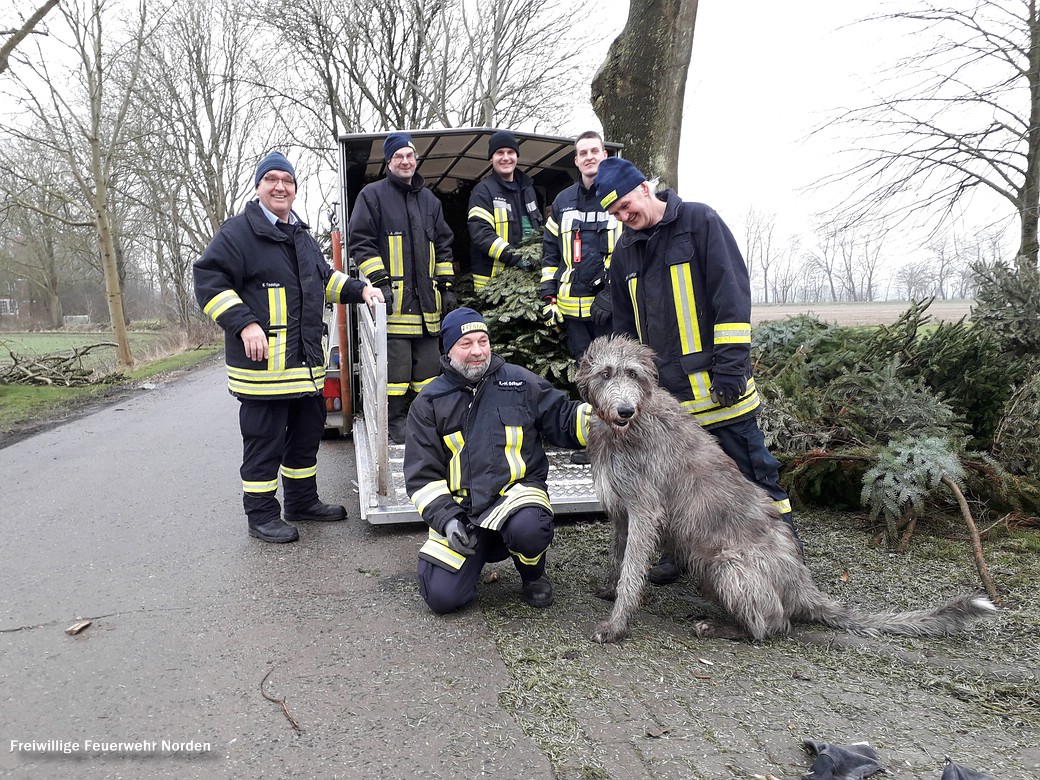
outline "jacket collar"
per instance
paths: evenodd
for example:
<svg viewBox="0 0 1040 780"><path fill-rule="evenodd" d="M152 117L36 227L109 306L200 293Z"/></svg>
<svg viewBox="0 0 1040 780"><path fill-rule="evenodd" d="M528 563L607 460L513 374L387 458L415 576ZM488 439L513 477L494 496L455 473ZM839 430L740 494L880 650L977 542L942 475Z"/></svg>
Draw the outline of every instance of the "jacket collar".
<svg viewBox="0 0 1040 780"><path fill-rule="evenodd" d="M268 216L269 212L260 204L259 200L252 200L246 204L244 212L249 225L255 234L276 241L285 241L289 240L287 235L276 227L270 220ZM290 222L303 230L309 230L309 226L298 217L294 212L290 213Z"/></svg>

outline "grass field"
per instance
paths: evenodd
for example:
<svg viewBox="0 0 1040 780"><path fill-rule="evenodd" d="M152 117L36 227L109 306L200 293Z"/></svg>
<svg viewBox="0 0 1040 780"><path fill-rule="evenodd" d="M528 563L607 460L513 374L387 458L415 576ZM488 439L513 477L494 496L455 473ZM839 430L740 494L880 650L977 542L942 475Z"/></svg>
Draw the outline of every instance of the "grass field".
<svg viewBox="0 0 1040 780"><path fill-rule="evenodd" d="M32 357L54 354L70 354L73 349L98 344L114 344L112 334L108 332L39 332L23 333L0 333L0 367L12 363L11 352L21 356ZM136 362L147 362L153 359L157 351L170 341L171 336L161 331L142 331L129 333L131 352ZM105 346L92 350L84 358L84 367L105 373L115 370L117 362L115 346Z"/></svg>
<svg viewBox="0 0 1040 780"><path fill-rule="evenodd" d="M110 381L101 381L90 385L71 387L0 384L0 446L46 424L102 400L120 387L202 362L220 349L217 344L208 345L188 344L182 332L142 331L130 334L131 353L134 359L134 368L123 374L114 374L117 363L115 346L107 346L92 350L83 360L84 367L97 371L100 379L111 374ZM0 369L12 362L11 354L28 357L56 354L68 355L74 348L112 342L111 333L56 333L0 333Z"/></svg>

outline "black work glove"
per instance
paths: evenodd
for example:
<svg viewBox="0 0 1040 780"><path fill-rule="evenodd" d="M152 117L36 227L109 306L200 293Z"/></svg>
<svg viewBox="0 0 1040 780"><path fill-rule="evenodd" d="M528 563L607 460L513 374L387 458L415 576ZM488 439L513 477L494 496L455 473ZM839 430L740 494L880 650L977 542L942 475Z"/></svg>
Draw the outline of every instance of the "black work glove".
<svg viewBox="0 0 1040 780"><path fill-rule="evenodd" d="M530 270L534 268L533 263L519 254L508 248L503 255L503 260L507 266L514 267L520 270Z"/></svg>
<svg viewBox="0 0 1040 780"><path fill-rule="evenodd" d="M445 283L440 283L439 286L441 297L441 315L443 316L447 314L458 307L458 303L457 296L453 289L451 284Z"/></svg>
<svg viewBox="0 0 1040 780"><path fill-rule="evenodd" d="M715 373L710 390L710 396L712 401L723 407L729 407L735 405L746 391L747 383L745 376Z"/></svg>
<svg viewBox="0 0 1040 780"><path fill-rule="evenodd" d="M475 529L456 518L447 521L445 528L445 536L451 549L464 556L469 556L475 553L477 540Z"/></svg>
<svg viewBox="0 0 1040 780"><path fill-rule="evenodd" d="M612 325L612 306L608 290L604 289L596 294L590 309L591 318L596 325L603 327Z"/></svg>

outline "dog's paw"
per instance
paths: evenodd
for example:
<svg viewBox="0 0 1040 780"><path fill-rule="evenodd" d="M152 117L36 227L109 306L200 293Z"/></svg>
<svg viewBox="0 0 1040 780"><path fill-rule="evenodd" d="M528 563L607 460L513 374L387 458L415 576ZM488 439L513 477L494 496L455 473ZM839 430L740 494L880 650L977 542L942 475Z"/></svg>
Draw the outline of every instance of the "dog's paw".
<svg viewBox="0 0 1040 780"><path fill-rule="evenodd" d="M693 624L692 631L693 635L699 638L712 638L716 636L718 631L718 626L714 621L706 620L701 620Z"/></svg>
<svg viewBox="0 0 1040 780"><path fill-rule="evenodd" d="M617 642L627 636L627 630L619 628L609 621L597 625L591 636L592 641L603 644Z"/></svg>
<svg viewBox="0 0 1040 780"><path fill-rule="evenodd" d="M615 601L617 596L617 591L616 584L612 585L604 584L594 590L594 595L602 599L610 601Z"/></svg>

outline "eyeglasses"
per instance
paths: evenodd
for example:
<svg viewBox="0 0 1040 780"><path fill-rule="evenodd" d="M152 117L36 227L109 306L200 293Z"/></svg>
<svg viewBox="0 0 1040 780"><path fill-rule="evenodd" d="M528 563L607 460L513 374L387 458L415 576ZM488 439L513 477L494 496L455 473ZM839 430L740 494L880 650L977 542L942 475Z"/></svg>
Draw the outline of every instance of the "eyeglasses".
<svg viewBox="0 0 1040 780"><path fill-rule="evenodd" d="M287 188L295 187L295 180L290 176L283 177L267 174L262 177L263 182L272 187L276 186L280 184Z"/></svg>

